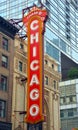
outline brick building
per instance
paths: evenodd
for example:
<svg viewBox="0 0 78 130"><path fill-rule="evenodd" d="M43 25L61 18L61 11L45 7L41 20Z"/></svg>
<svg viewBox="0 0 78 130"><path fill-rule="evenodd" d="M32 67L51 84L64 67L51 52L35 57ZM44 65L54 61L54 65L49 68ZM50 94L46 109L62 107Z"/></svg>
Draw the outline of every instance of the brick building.
<svg viewBox="0 0 78 130"><path fill-rule="evenodd" d="M0 130L11 130L11 119L12 103L12 97L13 81L13 63L14 61L13 62L14 57L13 59L14 55L14 37L16 33L18 30L12 25L7 21L1 17L0 18Z"/></svg>

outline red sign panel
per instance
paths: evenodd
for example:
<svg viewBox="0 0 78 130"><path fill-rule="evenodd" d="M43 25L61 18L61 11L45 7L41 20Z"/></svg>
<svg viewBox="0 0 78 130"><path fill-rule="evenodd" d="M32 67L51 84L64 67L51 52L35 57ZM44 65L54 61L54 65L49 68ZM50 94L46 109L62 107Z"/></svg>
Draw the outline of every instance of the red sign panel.
<svg viewBox="0 0 78 130"><path fill-rule="evenodd" d="M42 83L42 79L45 77L42 77L43 70L42 63L43 58L42 57L43 53L42 49L43 51L42 39L43 41L42 35L44 28L44 23L46 16L47 15L46 10L40 10L39 8L35 7L33 7L31 11L28 14L28 15L23 18L23 23L25 24L27 32L28 42L28 83L27 88L28 86L27 91L27 114L26 119L25 117L26 122L31 123L37 123L43 120L42 103L42 85L43 87Z"/></svg>

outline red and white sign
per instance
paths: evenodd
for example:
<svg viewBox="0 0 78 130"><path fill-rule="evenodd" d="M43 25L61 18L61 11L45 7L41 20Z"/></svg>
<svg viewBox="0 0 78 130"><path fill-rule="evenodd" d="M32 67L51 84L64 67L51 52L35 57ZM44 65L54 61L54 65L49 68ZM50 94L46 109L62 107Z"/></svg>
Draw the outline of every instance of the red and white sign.
<svg viewBox="0 0 78 130"><path fill-rule="evenodd" d="M28 42L28 83L27 88L28 86L27 91L27 112L26 119L25 117L26 122L31 123L37 123L43 120L44 119L43 116L42 99L43 95L42 97L43 92L42 90L43 84L42 79L44 78L42 73L43 73L43 67L42 63L43 59L43 36L42 34L44 30L44 22L47 15L47 14L46 10L40 10L39 8L35 7L34 6L30 12L29 12L27 16L23 17L23 23L25 24L27 32Z"/></svg>

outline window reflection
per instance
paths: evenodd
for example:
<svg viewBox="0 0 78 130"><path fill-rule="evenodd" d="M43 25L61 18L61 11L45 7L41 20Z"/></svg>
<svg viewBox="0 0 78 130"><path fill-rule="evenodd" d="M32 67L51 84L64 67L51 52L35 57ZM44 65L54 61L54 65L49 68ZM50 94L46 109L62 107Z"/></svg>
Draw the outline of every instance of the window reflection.
<svg viewBox="0 0 78 130"><path fill-rule="evenodd" d="M77 51L72 49L72 57L78 61L78 53L76 52Z"/></svg>
<svg viewBox="0 0 78 130"><path fill-rule="evenodd" d="M59 50L58 50L47 41L45 42L47 42L46 47L46 53L57 60L58 62L59 60Z"/></svg>
<svg viewBox="0 0 78 130"><path fill-rule="evenodd" d="M59 40L58 36L57 36L53 33L47 28L46 29L46 34L45 32L46 37L50 39L55 45L59 46Z"/></svg>
<svg viewBox="0 0 78 130"><path fill-rule="evenodd" d="M64 41L60 39L60 47L65 53L66 51L66 43Z"/></svg>

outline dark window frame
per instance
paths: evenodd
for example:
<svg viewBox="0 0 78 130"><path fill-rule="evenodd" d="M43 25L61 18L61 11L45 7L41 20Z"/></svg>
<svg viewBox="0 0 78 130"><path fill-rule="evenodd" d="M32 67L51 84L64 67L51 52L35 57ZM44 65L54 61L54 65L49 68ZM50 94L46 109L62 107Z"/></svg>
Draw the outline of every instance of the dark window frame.
<svg viewBox="0 0 78 130"><path fill-rule="evenodd" d="M5 118L6 114L6 101L0 99L0 116L1 118Z"/></svg>
<svg viewBox="0 0 78 130"><path fill-rule="evenodd" d="M69 97L71 103L72 101L73 103L73 96L72 95Z"/></svg>
<svg viewBox="0 0 78 130"><path fill-rule="evenodd" d="M53 86L55 90L57 87L57 83L55 79L53 82Z"/></svg>
<svg viewBox="0 0 78 130"><path fill-rule="evenodd" d="M7 85L8 81L7 76L1 75L1 79L0 90L6 91L7 89Z"/></svg>
<svg viewBox="0 0 78 130"><path fill-rule="evenodd" d="M24 49L24 46L21 42L20 45L20 49L24 50L22 49Z"/></svg>
<svg viewBox="0 0 78 130"><path fill-rule="evenodd" d="M23 68L23 64L20 60L19 62L19 66L17 67L19 67L19 71L21 71L22 73Z"/></svg>
<svg viewBox="0 0 78 130"><path fill-rule="evenodd" d="M49 61L45 60L45 64L48 64L48 62Z"/></svg>
<svg viewBox="0 0 78 130"><path fill-rule="evenodd" d="M4 37L3 36L2 43L2 48L6 50L7 52L8 50L8 39Z"/></svg>
<svg viewBox="0 0 78 130"><path fill-rule="evenodd" d="M60 117L63 118L64 118L64 111L60 111Z"/></svg>
<svg viewBox="0 0 78 130"><path fill-rule="evenodd" d="M45 76L45 85L48 85L48 76Z"/></svg>
<svg viewBox="0 0 78 130"><path fill-rule="evenodd" d="M52 64L52 69L54 69L54 64Z"/></svg>
<svg viewBox="0 0 78 130"><path fill-rule="evenodd" d="M68 112L68 117L70 117L74 116L74 112L73 109L69 109Z"/></svg>
<svg viewBox="0 0 78 130"><path fill-rule="evenodd" d="M2 55L2 67L8 68L8 56L7 56L3 54ZM6 60L6 61L3 60L3 56Z"/></svg>

